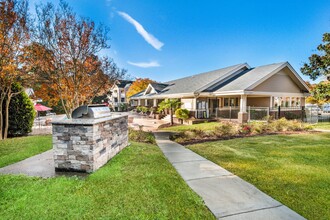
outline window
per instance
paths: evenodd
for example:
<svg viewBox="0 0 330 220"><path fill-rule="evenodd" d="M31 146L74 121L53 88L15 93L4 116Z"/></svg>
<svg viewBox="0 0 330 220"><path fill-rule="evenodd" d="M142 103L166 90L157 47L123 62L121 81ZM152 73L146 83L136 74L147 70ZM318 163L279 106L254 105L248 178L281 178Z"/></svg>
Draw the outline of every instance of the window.
<svg viewBox="0 0 330 220"><path fill-rule="evenodd" d="M118 102L118 98L114 98L114 102Z"/></svg>
<svg viewBox="0 0 330 220"><path fill-rule="evenodd" d="M224 107L228 107L230 106L232 107L239 106L239 98L224 98Z"/></svg>
<svg viewBox="0 0 330 220"><path fill-rule="evenodd" d="M125 102L125 98L121 98L121 101L122 103Z"/></svg>

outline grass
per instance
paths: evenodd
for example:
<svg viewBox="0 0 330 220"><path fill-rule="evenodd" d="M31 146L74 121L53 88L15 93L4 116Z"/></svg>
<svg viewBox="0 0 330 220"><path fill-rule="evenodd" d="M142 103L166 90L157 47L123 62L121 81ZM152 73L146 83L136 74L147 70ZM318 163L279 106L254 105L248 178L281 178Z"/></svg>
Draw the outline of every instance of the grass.
<svg viewBox="0 0 330 220"><path fill-rule="evenodd" d="M52 148L52 140L50 135L46 136L32 136L16 138L12 138L0 141L0 168L8 165L22 160L48 150Z"/></svg>
<svg viewBox="0 0 330 220"><path fill-rule="evenodd" d="M330 130L330 122L320 122L314 125L312 126L315 128L319 129Z"/></svg>
<svg viewBox="0 0 330 220"><path fill-rule="evenodd" d="M195 194L185 183L166 159L156 145L134 142L96 172L83 179L72 177L61 177L45 179L11 175L0 175L0 213L1 219L215 219L203 203L202 199Z"/></svg>
<svg viewBox="0 0 330 220"><path fill-rule="evenodd" d="M262 136L205 143L187 146L188 148L218 164L251 183L261 190L294 210L308 219L330 219L330 176L329 167L330 149L329 145L330 141L330 134L320 133L314 134L305 134Z"/></svg>
<svg viewBox="0 0 330 220"><path fill-rule="evenodd" d="M190 125L180 125L169 127L163 128L160 130L172 131L176 132L192 130L193 129L197 129L206 131L210 131L215 129L215 127L219 126L219 122L207 122L203 123Z"/></svg>

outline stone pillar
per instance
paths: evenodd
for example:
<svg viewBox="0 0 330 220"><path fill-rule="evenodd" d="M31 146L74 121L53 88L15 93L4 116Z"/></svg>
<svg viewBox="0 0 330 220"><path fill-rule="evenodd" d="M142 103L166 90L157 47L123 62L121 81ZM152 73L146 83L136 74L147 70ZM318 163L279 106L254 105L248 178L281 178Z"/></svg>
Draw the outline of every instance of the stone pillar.
<svg viewBox="0 0 330 220"><path fill-rule="evenodd" d="M238 122L241 123L246 123L248 119L248 114L246 110L247 110L247 95L241 95L240 104L240 112L238 114Z"/></svg>
<svg viewBox="0 0 330 220"><path fill-rule="evenodd" d="M68 171L87 172L89 173L95 171L108 162L113 157L128 145L128 116L113 116L97 119L70 119L59 121L55 121L52 123L53 143L55 170L58 171Z"/></svg>

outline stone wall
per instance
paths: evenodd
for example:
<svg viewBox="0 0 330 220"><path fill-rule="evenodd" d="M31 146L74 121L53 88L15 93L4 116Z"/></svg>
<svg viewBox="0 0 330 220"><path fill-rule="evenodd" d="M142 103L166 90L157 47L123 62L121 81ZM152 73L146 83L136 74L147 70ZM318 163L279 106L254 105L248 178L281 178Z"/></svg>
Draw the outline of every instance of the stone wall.
<svg viewBox="0 0 330 220"><path fill-rule="evenodd" d="M116 116L102 119L75 119L53 122L53 143L55 167L56 171L67 171L92 172L98 169L119 152L128 145L128 116Z"/></svg>

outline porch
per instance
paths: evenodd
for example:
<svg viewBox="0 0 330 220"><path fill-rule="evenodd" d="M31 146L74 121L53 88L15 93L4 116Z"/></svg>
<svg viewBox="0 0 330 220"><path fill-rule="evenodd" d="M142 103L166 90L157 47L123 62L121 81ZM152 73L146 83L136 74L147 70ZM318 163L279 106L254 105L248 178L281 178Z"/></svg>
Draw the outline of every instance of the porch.
<svg viewBox="0 0 330 220"><path fill-rule="evenodd" d="M197 120L204 119L234 120L243 123L252 120L261 120L269 116L274 116L274 118L286 117L288 116L296 118L302 118L302 106L304 106L304 97L296 94L290 94L279 96L254 94L252 95L227 95L207 97L192 97L178 98L182 103L181 108L188 109L190 112L190 117ZM153 107L157 107L160 102L165 99L137 99L137 106L144 106L149 108Z"/></svg>

